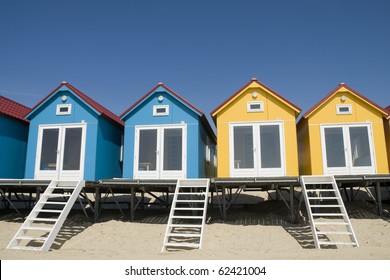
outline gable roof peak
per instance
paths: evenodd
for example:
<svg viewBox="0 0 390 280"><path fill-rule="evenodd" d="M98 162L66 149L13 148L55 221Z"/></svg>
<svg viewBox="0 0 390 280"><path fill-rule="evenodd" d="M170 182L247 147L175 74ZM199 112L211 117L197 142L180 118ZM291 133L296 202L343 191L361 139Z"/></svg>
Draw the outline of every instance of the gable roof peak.
<svg viewBox="0 0 390 280"><path fill-rule="evenodd" d="M246 90L249 88L254 87L260 87L271 94L278 99L291 108L295 111L295 115L297 118L301 111L301 109L268 87L256 79L258 78L253 78L248 82L241 88L232 95L216 108L210 113L212 117L214 122L216 123L216 115L224 108L239 96Z"/></svg>
<svg viewBox="0 0 390 280"><path fill-rule="evenodd" d="M359 93L355 90L348 86L344 83L340 83L339 86L328 94L322 99L312 107L303 115L301 119L307 118L319 108L323 104L328 100L334 96L337 92L342 92L345 91L340 89L343 88L347 91L374 108L379 111L385 116L387 115L386 110L366 97Z"/></svg>
<svg viewBox="0 0 390 280"><path fill-rule="evenodd" d="M164 83L162 82L158 82L158 85L164 85Z"/></svg>
<svg viewBox="0 0 390 280"><path fill-rule="evenodd" d="M347 84L345 82L341 82L340 81L339 86L345 86Z"/></svg>
<svg viewBox="0 0 390 280"><path fill-rule="evenodd" d="M64 81L58 86L50 93L36 105L31 109L30 113L26 115L27 120L31 114L37 109L52 96L58 92L62 86L65 86L86 104L92 108L99 114L103 116L117 124L121 126L123 126L123 122L119 119L119 117L91 98L73 86L67 82Z"/></svg>

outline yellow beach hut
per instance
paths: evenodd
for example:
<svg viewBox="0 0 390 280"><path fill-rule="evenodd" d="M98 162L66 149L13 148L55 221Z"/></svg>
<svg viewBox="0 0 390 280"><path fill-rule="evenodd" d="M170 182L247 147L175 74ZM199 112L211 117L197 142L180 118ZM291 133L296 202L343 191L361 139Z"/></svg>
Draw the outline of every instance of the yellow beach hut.
<svg viewBox="0 0 390 280"><path fill-rule="evenodd" d="M296 136L296 119L302 110L254 78L245 85L214 110L211 115L217 128L217 137L218 157L217 162L219 178L236 177L265 177L298 176L298 160Z"/></svg>
<svg viewBox="0 0 390 280"><path fill-rule="evenodd" d="M387 150L388 160L389 166L390 164L390 106L389 106L385 108L386 111L389 115L386 117L384 125L385 127L386 144ZM390 168L390 166L388 167Z"/></svg>
<svg viewBox="0 0 390 280"><path fill-rule="evenodd" d="M342 83L304 114L297 124L300 171L301 175L344 175L367 174L385 174L389 172L388 162L386 154L386 148L383 118L387 116L386 110L376 104L343 83Z"/></svg>

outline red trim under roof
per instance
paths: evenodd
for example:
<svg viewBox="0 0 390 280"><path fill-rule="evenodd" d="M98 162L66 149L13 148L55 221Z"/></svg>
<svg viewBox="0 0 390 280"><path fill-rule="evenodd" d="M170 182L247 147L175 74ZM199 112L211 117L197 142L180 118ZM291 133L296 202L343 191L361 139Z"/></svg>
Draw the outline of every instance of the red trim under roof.
<svg viewBox="0 0 390 280"><path fill-rule="evenodd" d="M204 113L196 107L172 90L162 83L160 82L147 93L127 109L119 116L121 119L126 115L132 110L135 108L147 98L156 91L159 87L163 87L166 91L181 101L191 109L195 111L196 113L200 115L204 122L211 135L213 135L214 139L215 142L216 138L216 137L214 132Z"/></svg>
<svg viewBox="0 0 390 280"><path fill-rule="evenodd" d="M273 90L266 86L260 82L255 78L253 78L246 84L232 95L216 108L211 113L212 116L218 111L222 108L234 98L238 95L253 82L257 83L259 86L264 88L289 105L294 108L295 112L296 110L298 114L297 115L301 112L301 108L300 108L280 95Z"/></svg>
<svg viewBox="0 0 390 280"><path fill-rule="evenodd" d="M28 114L31 110L30 108L3 96L0 96L0 115L4 115L23 122L27 123L30 122L23 117Z"/></svg>
<svg viewBox="0 0 390 280"><path fill-rule="evenodd" d="M345 84L340 84L338 87L327 95L312 107L302 116L302 119L307 117L312 113L319 107L327 100L340 90L343 87L352 93L380 111L386 116L386 112L387 112L384 108L378 105L364 96L360 94Z"/></svg>
<svg viewBox="0 0 390 280"><path fill-rule="evenodd" d="M123 121L116 115L92 99L76 88L70 84L66 82L63 82L58 86L50 93L36 105L34 107L31 111L33 111L37 108L43 103L52 95L58 91L62 86L65 86L78 96L80 98L87 104L97 111L99 113L104 116L108 119L112 121L121 126L123 126Z"/></svg>
<svg viewBox="0 0 390 280"><path fill-rule="evenodd" d="M133 109L139 105L141 103L150 95L154 92L160 87L163 87L165 90L173 95L199 114L200 116L204 115L204 113L196 107L179 95L162 83L160 82L147 93L122 113L119 117L122 118L126 115Z"/></svg>

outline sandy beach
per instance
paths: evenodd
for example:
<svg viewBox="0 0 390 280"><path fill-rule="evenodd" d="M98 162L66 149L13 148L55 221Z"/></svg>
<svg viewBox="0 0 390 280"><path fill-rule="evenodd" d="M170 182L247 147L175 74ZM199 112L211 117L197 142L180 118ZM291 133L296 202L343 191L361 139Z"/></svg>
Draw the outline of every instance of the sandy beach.
<svg viewBox="0 0 390 280"><path fill-rule="evenodd" d="M0 210L0 259L5 260L45 260L49 259L56 260L103 260L108 259L127 260L189 259L232 260L254 259L265 260L301 260L305 259L314 260L332 260L336 259L353 260L390 260L390 225L389 204L384 203L384 217L377 217L374 204L362 201L347 202L346 206L360 246L334 249L315 249L309 223L304 212L300 211L298 223L294 224L290 223L288 210L281 201L267 201L244 207L235 207L228 212L228 220L222 222L218 208L209 209L202 249L169 251L161 253L162 246L169 210L165 209L153 209L137 210L135 222L130 222L128 216L122 217L118 210L103 210L102 214L98 223L93 223L80 211L72 211L65 222L50 251L46 252L15 250L6 249L8 244L22 223L23 218L15 212L10 210ZM28 211L22 213L27 216Z"/></svg>

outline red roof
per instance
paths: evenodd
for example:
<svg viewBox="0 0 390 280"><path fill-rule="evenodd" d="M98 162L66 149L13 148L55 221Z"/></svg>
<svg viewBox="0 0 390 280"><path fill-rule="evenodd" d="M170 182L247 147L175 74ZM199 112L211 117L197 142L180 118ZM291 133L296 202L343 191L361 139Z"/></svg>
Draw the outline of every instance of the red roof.
<svg viewBox="0 0 390 280"><path fill-rule="evenodd" d="M390 113L390 106L389 106L385 108L386 111L389 115Z"/></svg>
<svg viewBox="0 0 390 280"><path fill-rule="evenodd" d="M27 120L23 117L29 113L31 109L28 107L9 99L3 96L0 96L0 114L3 115L13 118L20 121L28 123L28 120Z"/></svg>
<svg viewBox="0 0 390 280"><path fill-rule="evenodd" d="M58 86L47 96L36 105L31 111L33 111L37 108L43 103L53 94L57 92L62 86L66 86L68 88L87 104L97 111L99 113L104 116L108 119L122 126L123 126L123 121L121 121L119 117L92 99L76 88L70 84L66 82L63 82Z"/></svg>
<svg viewBox="0 0 390 280"><path fill-rule="evenodd" d="M342 82L338 87L327 95L321 100L306 112L302 117L302 119L307 117L327 100L331 97L343 87L349 91L375 108L380 111L386 116L386 110L382 107L378 105L364 96L360 94Z"/></svg>
<svg viewBox="0 0 390 280"><path fill-rule="evenodd" d="M260 82L255 78L252 78L251 80L227 99L215 109L210 113L213 117L214 122L215 120L215 116L213 116L215 114L233 99L238 95L253 82L257 83L260 87L262 87L273 94L274 95L285 103L292 107L296 112L296 117L301 111L301 109L297 106L286 99L271 89Z"/></svg>

